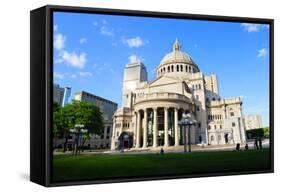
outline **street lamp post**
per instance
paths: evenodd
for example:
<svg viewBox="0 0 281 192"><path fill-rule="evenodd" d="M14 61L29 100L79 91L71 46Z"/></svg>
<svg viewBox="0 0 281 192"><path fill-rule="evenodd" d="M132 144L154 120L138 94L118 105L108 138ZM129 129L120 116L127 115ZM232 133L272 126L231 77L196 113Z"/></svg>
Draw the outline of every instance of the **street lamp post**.
<svg viewBox="0 0 281 192"><path fill-rule="evenodd" d="M191 152L191 126L196 124L196 120L192 119L190 114L184 114L183 113L182 118L179 123L181 127L182 129L183 127L184 139L184 150L185 154L187 152L187 148L186 133L186 126L188 126L188 151Z"/></svg>
<svg viewBox="0 0 281 192"><path fill-rule="evenodd" d="M75 136L75 155L77 155L79 145L81 144L81 136L83 133L87 133L88 131L87 129L83 129L84 127L85 126L81 124L77 124L74 129L70 129L70 132L74 134Z"/></svg>

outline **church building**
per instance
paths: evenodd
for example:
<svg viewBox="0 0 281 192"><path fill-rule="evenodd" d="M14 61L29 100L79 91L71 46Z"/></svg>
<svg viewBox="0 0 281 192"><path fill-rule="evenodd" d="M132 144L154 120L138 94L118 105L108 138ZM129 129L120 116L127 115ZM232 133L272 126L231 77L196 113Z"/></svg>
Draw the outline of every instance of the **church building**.
<svg viewBox="0 0 281 192"><path fill-rule="evenodd" d="M242 101L240 97L225 98L221 98L219 94L218 77L214 74L206 76L200 71L199 67L191 57L186 53L182 51L180 43L177 39L172 46L172 51L164 56L156 70L156 78L152 81L148 81L146 67L142 62L138 61L134 63L130 63L125 66L123 84L122 103L122 107L115 112L113 118L113 127L111 143L111 149L130 148L149 148L178 146L183 144L183 130L179 124L183 114L189 114L196 124L191 127L191 144L201 144L203 143L212 145L242 143L246 142L242 111Z"/></svg>

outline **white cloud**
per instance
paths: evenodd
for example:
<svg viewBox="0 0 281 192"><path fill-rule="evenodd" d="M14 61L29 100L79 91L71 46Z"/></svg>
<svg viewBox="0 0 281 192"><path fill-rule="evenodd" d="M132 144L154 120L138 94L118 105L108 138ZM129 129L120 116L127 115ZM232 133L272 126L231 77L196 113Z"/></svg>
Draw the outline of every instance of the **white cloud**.
<svg viewBox="0 0 281 192"><path fill-rule="evenodd" d="M87 42L87 39L85 38L81 38L79 41L80 44L83 44Z"/></svg>
<svg viewBox="0 0 281 192"><path fill-rule="evenodd" d="M64 74L59 74L61 73L54 72L54 78L59 79L64 79Z"/></svg>
<svg viewBox="0 0 281 192"><path fill-rule="evenodd" d="M60 58L54 58L54 63L57 64L63 63L65 61L63 59L59 57Z"/></svg>
<svg viewBox="0 0 281 192"><path fill-rule="evenodd" d="M83 77L89 77L93 76L93 74L89 72L79 72L79 75Z"/></svg>
<svg viewBox="0 0 281 192"><path fill-rule="evenodd" d="M93 22L93 24L95 27L98 26L98 22L94 21L96 22Z"/></svg>
<svg viewBox="0 0 281 192"><path fill-rule="evenodd" d="M93 25L96 27L100 26L99 29L100 30L100 34L107 36L109 36L113 37L115 35L114 30L112 27L110 27L109 23L105 20L103 20L99 23L95 21L94 23L93 21Z"/></svg>
<svg viewBox="0 0 281 192"><path fill-rule="evenodd" d="M114 36L114 29L112 28L107 27L109 26L102 26L100 29L100 33L103 35L110 36Z"/></svg>
<svg viewBox="0 0 281 192"><path fill-rule="evenodd" d="M56 32L58 29L58 25L54 25L53 28L54 31Z"/></svg>
<svg viewBox="0 0 281 192"><path fill-rule="evenodd" d="M262 57L263 58L267 56L268 52L266 48L264 48L259 50L258 49L258 53L257 57Z"/></svg>
<svg viewBox="0 0 281 192"><path fill-rule="evenodd" d="M59 34L55 34L54 39L54 43L53 41L54 47L55 48L58 50L62 50L63 49L65 45L66 37L60 33Z"/></svg>
<svg viewBox="0 0 281 192"><path fill-rule="evenodd" d="M124 37L122 40L123 43L127 45L131 48L134 48L132 47L136 48L140 47L148 43L148 41L145 41L138 36L134 38L125 39Z"/></svg>
<svg viewBox="0 0 281 192"><path fill-rule="evenodd" d="M68 53L70 52L64 51L63 51L61 56L64 61L68 63L72 66L78 68L82 68L80 69L84 68L85 64L87 60L86 59L86 53L77 54L74 52Z"/></svg>
<svg viewBox="0 0 281 192"><path fill-rule="evenodd" d="M144 59L134 54L131 55L127 58L129 59L129 63L136 63L144 61L142 60Z"/></svg>
<svg viewBox="0 0 281 192"><path fill-rule="evenodd" d="M102 24L105 25L107 24L107 21L106 20L102 20Z"/></svg>
<svg viewBox="0 0 281 192"><path fill-rule="evenodd" d="M269 25L262 24L246 23L242 23L241 26L243 27L244 31L247 31L249 33L253 32L257 32L261 29L265 27L266 28L268 29L269 27Z"/></svg>
<svg viewBox="0 0 281 192"><path fill-rule="evenodd" d="M69 76L70 78L75 79L77 78L77 75L75 74L73 74Z"/></svg>

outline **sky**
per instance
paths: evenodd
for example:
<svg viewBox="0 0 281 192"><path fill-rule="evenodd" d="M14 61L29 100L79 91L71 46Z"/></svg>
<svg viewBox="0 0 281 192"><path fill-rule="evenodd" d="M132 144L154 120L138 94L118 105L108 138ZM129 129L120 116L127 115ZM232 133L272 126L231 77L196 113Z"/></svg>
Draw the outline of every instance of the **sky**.
<svg viewBox="0 0 281 192"><path fill-rule="evenodd" d="M216 74L219 82L219 93L222 98L240 96L243 101L243 114L262 114L263 126L269 126L269 25L242 23L176 19L118 16L78 13L54 12L54 36L53 40L54 50L54 82L62 86L71 86L72 98L75 92L83 90L116 102L121 107L123 73L125 65L132 61L141 60L145 65L147 69L149 82L156 78L155 70L164 56L172 50L172 45L177 37L181 45L182 50L192 57L204 75Z"/></svg>

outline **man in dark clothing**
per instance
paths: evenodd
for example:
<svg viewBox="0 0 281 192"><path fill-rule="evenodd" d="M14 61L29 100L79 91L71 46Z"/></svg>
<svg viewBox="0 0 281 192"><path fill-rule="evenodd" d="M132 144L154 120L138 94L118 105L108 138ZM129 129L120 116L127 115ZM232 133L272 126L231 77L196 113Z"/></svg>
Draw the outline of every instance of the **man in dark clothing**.
<svg viewBox="0 0 281 192"><path fill-rule="evenodd" d="M254 144L254 148L258 150L259 149L258 142L257 138L255 138Z"/></svg>
<svg viewBox="0 0 281 192"><path fill-rule="evenodd" d="M259 149L262 149L262 140L263 139L259 138Z"/></svg>
<svg viewBox="0 0 281 192"><path fill-rule="evenodd" d="M236 146L236 150L239 151L240 149L240 143L237 143Z"/></svg>
<svg viewBox="0 0 281 192"><path fill-rule="evenodd" d="M246 150L248 150L248 144L246 142L245 149Z"/></svg>
<svg viewBox="0 0 281 192"><path fill-rule="evenodd" d="M160 154L164 154L164 152L163 148L161 148L160 153Z"/></svg>

